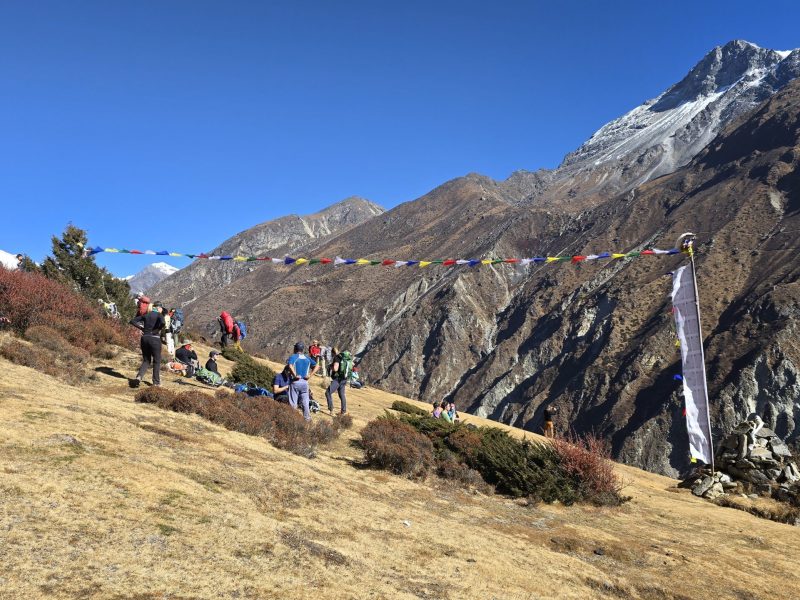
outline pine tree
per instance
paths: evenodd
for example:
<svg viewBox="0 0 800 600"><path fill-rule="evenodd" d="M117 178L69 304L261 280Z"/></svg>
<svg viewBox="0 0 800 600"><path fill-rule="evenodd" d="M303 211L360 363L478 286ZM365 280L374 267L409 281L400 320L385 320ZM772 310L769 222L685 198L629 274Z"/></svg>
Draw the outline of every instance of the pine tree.
<svg viewBox="0 0 800 600"><path fill-rule="evenodd" d="M93 256L84 255L88 236L84 230L69 224L60 238L52 236L52 256L46 257L41 268L46 277L66 283L93 301L101 300L115 303L123 320L131 319L135 312L134 302L130 296L130 288L127 281L114 277L107 269L97 266Z"/></svg>

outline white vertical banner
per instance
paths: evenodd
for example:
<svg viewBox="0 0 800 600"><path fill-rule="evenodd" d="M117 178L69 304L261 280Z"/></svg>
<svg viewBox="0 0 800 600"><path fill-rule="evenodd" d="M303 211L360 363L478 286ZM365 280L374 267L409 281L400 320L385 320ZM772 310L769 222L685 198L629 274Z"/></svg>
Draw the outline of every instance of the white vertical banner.
<svg viewBox="0 0 800 600"><path fill-rule="evenodd" d="M712 451L708 397L700 323L700 318L694 277L692 271L685 265L676 270L673 275L672 303L680 346L683 372L682 377L690 451L692 458L712 465Z"/></svg>

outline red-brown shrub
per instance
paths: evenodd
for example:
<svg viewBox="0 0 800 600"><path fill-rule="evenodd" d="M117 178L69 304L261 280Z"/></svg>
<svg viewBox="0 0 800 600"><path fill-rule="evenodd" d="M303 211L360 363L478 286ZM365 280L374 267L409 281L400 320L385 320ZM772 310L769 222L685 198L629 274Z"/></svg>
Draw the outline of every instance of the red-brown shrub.
<svg viewBox="0 0 800 600"><path fill-rule="evenodd" d="M82 349L71 345L59 332L46 325L36 325L28 328L24 333L25 338L41 347L45 348L73 362L83 363L87 361L89 357L89 353Z"/></svg>
<svg viewBox="0 0 800 600"><path fill-rule="evenodd" d="M457 459L455 456L449 456L437 461L437 475L442 478L453 481L463 487L476 489L488 494L493 491L492 486L486 483L480 473Z"/></svg>
<svg viewBox="0 0 800 600"><path fill-rule="evenodd" d="M171 406L176 396L176 394L172 391L159 386L152 386L140 390L135 394L134 401L137 403L145 403L158 405L159 407L166 408Z"/></svg>
<svg viewBox="0 0 800 600"><path fill-rule="evenodd" d="M367 463L376 467L390 470L396 473L411 476L425 476L434 463L434 448L430 439L416 430L408 424L393 418L379 418L368 423L361 433L362 443Z"/></svg>
<svg viewBox="0 0 800 600"><path fill-rule="evenodd" d="M12 329L21 335L30 327L45 325L56 331L71 344L92 353L101 345L107 343L135 349L138 334L134 328L105 317L100 313L99 307L65 285L47 278L40 274L0 269L0 315L10 318Z"/></svg>
<svg viewBox="0 0 800 600"><path fill-rule="evenodd" d="M65 358L60 354L46 348L33 345L24 344L20 342L13 341L0 347L0 355L13 363L32 368L38 371L56 378L70 385L79 385L88 379L87 374L81 366L69 362L69 356Z"/></svg>
<svg viewBox="0 0 800 600"><path fill-rule="evenodd" d="M346 429L350 429L353 425L353 419L351 415L347 413L340 413L333 418L333 427L338 431Z"/></svg>
<svg viewBox="0 0 800 600"><path fill-rule="evenodd" d="M568 438L557 438L552 441L552 446L556 453L560 466L569 476L573 478L583 499L589 502L600 505L618 505L626 500L619 494L623 486L620 478L615 473L608 446L603 440L590 434L583 437L572 436Z"/></svg>

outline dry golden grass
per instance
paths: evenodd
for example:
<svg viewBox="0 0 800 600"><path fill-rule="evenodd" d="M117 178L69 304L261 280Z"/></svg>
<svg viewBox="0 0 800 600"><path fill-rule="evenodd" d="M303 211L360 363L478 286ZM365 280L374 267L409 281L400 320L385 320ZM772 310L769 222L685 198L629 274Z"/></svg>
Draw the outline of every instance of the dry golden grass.
<svg viewBox="0 0 800 600"><path fill-rule="evenodd" d="M800 598L800 530L702 501L674 487L677 481L619 466L633 500L620 508L529 506L499 497L473 494L433 480L421 483L358 467L361 451L353 443L364 423L385 411L397 397L374 389L348 390L348 404L356 426L312 461L275 449L262 439L231 432L201 419L135 403L125 380L101 370L96 381L76 389L36 372L0 359L0 597L5 598L577 598L725 598ZM113 372L131 376L137 358L127 351L104 365ZM324 405L322 378L317 378L314 395ZM177 389L177 378L165 373L161 380ZM232 366L221 360L223 374Z"/></svg>

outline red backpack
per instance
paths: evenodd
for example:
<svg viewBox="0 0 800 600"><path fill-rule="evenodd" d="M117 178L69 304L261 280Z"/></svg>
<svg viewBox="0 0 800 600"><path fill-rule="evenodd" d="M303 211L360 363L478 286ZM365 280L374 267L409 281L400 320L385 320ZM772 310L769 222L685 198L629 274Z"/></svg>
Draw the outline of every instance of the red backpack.
<svg viewBox="0 0 800 600"><path fill-rule="evenodd" d="M220 315L222 321L226 332L230 334L233 333L234 323L232 316L228 313L223 311Z"/></svg>

